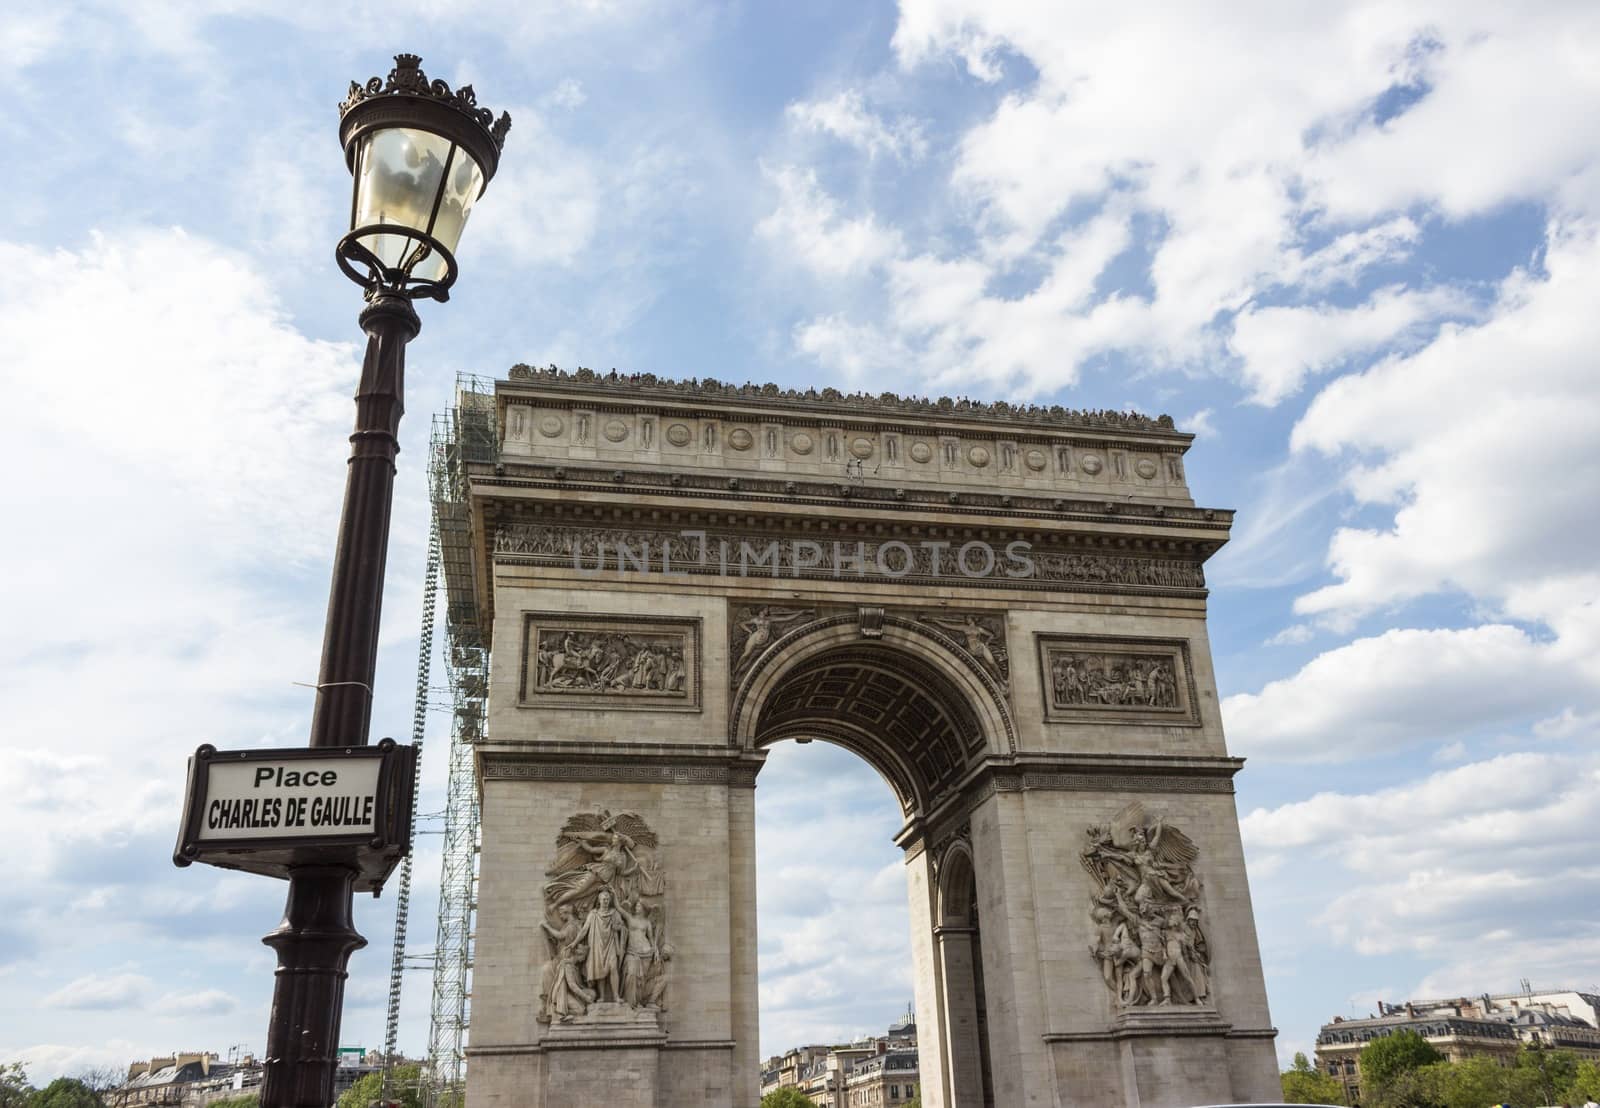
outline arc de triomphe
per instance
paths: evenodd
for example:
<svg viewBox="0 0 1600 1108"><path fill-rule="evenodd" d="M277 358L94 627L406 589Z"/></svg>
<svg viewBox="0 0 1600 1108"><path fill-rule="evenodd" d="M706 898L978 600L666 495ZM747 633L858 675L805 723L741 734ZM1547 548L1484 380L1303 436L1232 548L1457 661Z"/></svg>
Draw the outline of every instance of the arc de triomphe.
<svg viewBox="0 0 1600 1108"><path fill-rule="evenodd" d="M754 789L768 745L783 739L830 741L858 753L890 783L902 810L924 1106L1163 1106L1277 1098L1277 1068L1234 802L1205 625L1204 561L1227 541L1231 513L1194 507L1183 472L1189 437L1164 418L733 386L516 368L479 402L496 438L490 458L463 462L473 564L447 584L473 601L492 653L486 731L477 753L482 825L467 1106L755 1106L759 1096Z"/></svg>

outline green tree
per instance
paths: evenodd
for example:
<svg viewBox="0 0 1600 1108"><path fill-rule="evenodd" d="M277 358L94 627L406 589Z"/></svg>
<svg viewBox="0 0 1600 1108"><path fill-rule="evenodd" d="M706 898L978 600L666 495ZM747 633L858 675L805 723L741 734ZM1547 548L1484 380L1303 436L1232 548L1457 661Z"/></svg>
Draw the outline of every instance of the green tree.
<svg viewBox="0 0 1600 1108"><path fill-rule="evenodd" d="M1576 1056L1567 1051L1530 1046L1519 1053L1514 1067L1509 1071L1505 1099L1518 1104L1557 1104L1576 1079L1578 1064Z"/></svg>
<svg viewBox="0 0 1600 1108"><path fill-rule="evenodd" d="M1372 1104L1380 1108L1447 1108L1447 1086L1453 1067L1447 1060L1396 1071L1387 1082L1376 1087L1376 1091L1369 1094L1364 1079L1362 1094L1363 1104ZM1486 1108L1482 1104L1474 1108Z"/></svg>
<svg viewBox="0 0 1600 1108"><path fill-rule="evenodd" d="M391 1070L390 1085L390 1099L397 1102L404 1108L422 1108L420 1088L420 1065L400 1065ZM382 1073L370 1073L359 1080L338 1099L336 1108L366 1108L380 1097L382 1089Z"/></svg>
<svg viewBox="0 0 1600 1108"><path fill-rule="evenodd" d="M796 1089L791 1087L781 1087L763 1096L760 1102L760 1108L816 1108L814 1102Z"/></svg>
<svg viewBox="0 0 1600 1108"><path fill-rule="evenodd" d="M1291 1068L1281 1073L1281 1081L1284 1101L1293 1104L1316 1104L1345 1105L1343 1085L1333 1077L1320 1071L1309 1061L1304 1053L1296 1053Z"/></svg>
<svg viewBox="0 0 1600 1108"><path fill-rule="evenodd" d="M53 1081L43 1089L33 1094L27 1102L28 1108L103 1108L104 1101L79 1079L63 1077Z"/></svg>
<svg viewBox="0 0 1600 1108"><path fill-rule="evenodd" d="M1440 1098L1446 1108L1479 1108L1500 1103L1508 1097L1507 1083L1508 1069L1497 1059L1483 1054L1466 1058L1454 1064L1444 1063Z"/></svg>
<svg viewBox="0 0 1600 1108"><path fill-rule="evenodd" d="M1574 1079L1562 1098L1575 1105L1580 1104L1587 1100L1594 1100L1600 1103L1600 1063L1592 1061L1583 1061L1576 1066Z"/></svg>
<svg viewBox="0 0 1600 1108"><path fill-rule="evenodd" d="M0 1108L25 1108L36 1091L28 1082L24 1063L14 1062L7 1064L0 1064Z"/></svg>
<svg viewBox="0 0 1600 1108"><path fill-rule="evenodd" d="M259 1108L259 1093L243 1093L239 1095L212 1102L207 1108Z"/></svg>
<svg viewBox="0 0 1600 1108"><path fill-rule="evenodd" d="M1360 1052L1359 1067L1363 1087L1371 1086L1379 1090L1392 1083L1399 1075L1444 1060L1444 1056L1416 1032L1406 1029L1370 1041Z"/></svg>

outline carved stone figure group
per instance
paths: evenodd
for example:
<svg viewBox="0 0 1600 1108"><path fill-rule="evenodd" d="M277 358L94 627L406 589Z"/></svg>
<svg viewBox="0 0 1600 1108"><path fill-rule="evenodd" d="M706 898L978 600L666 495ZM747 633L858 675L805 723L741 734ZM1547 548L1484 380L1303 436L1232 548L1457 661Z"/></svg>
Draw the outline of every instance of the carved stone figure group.
<svg viewBox="0 0 1600 1108"><path fill-rule="evenodd" d="M685 693L686 665L681 640L670 636L645 636L614 632L561 629L539 629L536 659L536 690L548 691L611 693Z"/></svg>
<svg viewBox="0 0 1600 1108"><path fill-rule="evenodd" d="M1051 653L1052 701L1059 706L1126 706L1172 708L1178 707L1178 696L1173 665L1169 659L1147 655L1096 653Z"/></svg>
<svg viewBox="0 0 1600 1108"><path fill-rule="evenodd" d="M1201 887L1193 867L1199 851L1188 837L1158 817L1150 821L1137 801L1123 810L1109 825L1088 828L1089 844L1082 852L1082 862L1099 886L1089 911L1092 939L1089 951L1098 962L1104 982L1119 1004L1129 1007L1204 1004L1210 994L1210 949L1202 926Z"/></svg>
<svg viewBox="0 0 1600 1108"><path fill-rule="evenodd" d="M581 1019L600 1005L621 1005L640 1010L663 1009L673 948L666 940L664 903L665 881L655 859L656 837L640 817L630 814L590 813L571 816L557 839L558 853L542 892L546 911L540 926L548 941L549 955L541 977L541 1022L569 1022Z"/></svg>

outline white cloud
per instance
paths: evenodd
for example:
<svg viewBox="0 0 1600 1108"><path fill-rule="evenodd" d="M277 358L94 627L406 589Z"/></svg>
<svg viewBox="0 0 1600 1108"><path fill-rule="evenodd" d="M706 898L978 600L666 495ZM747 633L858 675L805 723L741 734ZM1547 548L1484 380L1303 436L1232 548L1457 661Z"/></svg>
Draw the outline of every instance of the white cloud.
<svg viewBox="0 0 1600 1108"><path fill-rule="evenodd" d="M130 972L106 976L88 975L75 979L66 985L42 998L40 1003L46 1007L76 1010L93 1010L126 1008L138 1006L151 983L150 978Z"/></svg>
<svg viewBox="0 0 1600 1108"><path fill-rule="evenodd" d="M1444 288L1417 290L1393 287L1376 291L1365 303L1349 308L1315 305L1248 307L1236 315L1228 346L1241 358L1241 372L1253 403L1275 405L1298 391L1308 377L1326 371L1351 358L1369 354L1409 338L1421 338L1444 317L1465 315L1470 309L1470 301L1455 290Z"/></svg>
<svg viewBox="0 0 1600 1108"><path fill-rule="evenodd" d="M760 948L760 995L763 1056L806 1042L846 1040L861 1032L878 1033L904 1009L912 994L907 895L903 857L891 838L900 828L899 808L884 782L854 755L825 744L780 743L770 751L757 796L757 865Z"/></svg>
<svg viewBox="0 0 1600 1108"><path fill-rule="evenodd" d="M178 1015L192 1016L199 1015L220 1015L234 1012L238 1007L237 999L227 992L219 989L206 989L187 993L174 992L165 994L157 1004L160 1010Z"/></svg>
<svg viewBox="0 0 1600 1108"><path fill-rule="evenodd" d="M757 234L768 241L773 250L821 276L842 276L860 273L883 263L901 251L899 233L881 226L872 218L850 219L841 215L838 202L822 189L813 171L787 167L766 170L766 177L778 192L778 207L757 225Z"/></svg>
<svg viewBox="0 0 1600 1108"><path fill-rule="evenodd" d="M1027 395L1072 384L1082 363L1113 350L1146 368L1212 369L1231 346L1245 387L1260 403L1277 403L1315 373L1423 340L1440 319L1462 316L1469 307L1458 291L1425 283L1377 292L1355 307L1329 299L1332 290L1364 281L1375 267L1408 259L1427 240L1425 213L1457 218L1522 198L1582 211L1600 191L1581 187L1600 170L1600 136L1569 137L1562 121L1600 101L1584 61L1598 18L1580 3L1550 3L1528 14L1500 7L1411 0L1381 7L1297 7L1291 19L1255 6L1216 2L1163 7L1140 16L1092 5L1041 5L1019 0L904 0L893 44L902 75L953 58L986 83L1008 72L1019 81L956 140L948 185L931 212L889 221L876 211L859 220L905 237L905 257L881 282L889 313L870 307L871 324L828 297L812 319L880 331L867 346L907 351L931 383L945 388L977 385ZM1140 219L1139 270L1061 248L1061 230L1113 202L1120 216ZM976 262L986 267L958 327L918 327L924 283ZM844 93L824 104L861 143L884 149L885 140ZM1067 267L1090 270L1090 295L1074 299L1048 295ZM1542 64L1555 40L1568 44L1546 74ZM1249 308L1268 294L1290 307Z"/></svg>
<svg viewBox="0 0 1600 1108"><path fill-rule="evenodd" d="M35 541L12 544L1 589L9 626L28 629L0 640L0 699L6 703L7 741L0 753L0 833L15 911L6 923L22 938L7 987L50 997L29 1033L49 1043L108 1030L92 1008L121 1004L145 1014L152 999L145 974L171 985L166 958L237 967L239 951L199 953L217 933L254 938L275 916L273 883L168 866L186 758L202 741L226 748L302 742L311 698L289 682L315 679L329 547L337 516L359 360L354 345L309 339L287 317L273 289L243 257L180 230L121 227L92 235L69 251L0 243L0 388L27 415L0 445L12 473L33 475L0 486L0 512L26 524ZM139 974L99 963L109 952L146 949ZM418 556L421 536L396 535L392 557ZM81 978L64 987L50 977L56 965Z"/></svg>
<svg viewBox="0 0 1600 1108"><path fill-rule="evenodd" d="M61 12L45 8L24 11L19 9L7 12L4 19L0 21L0 56L5 56L19 72L51 52L61 42L63 18Z"/></svg>
<svg viewBox="0 0 1600 1108"><path fill-rule="evenodd" d="M1440 966L1420 992L1454 989L1477 991L1507 986L1518 976L1588 980L1600 969L1600 926L1592 922L1590 908L1600 894L1600 867L1592 862L1591 832L1600 812L1600 761L1594 755L1556 756L1523 753L1507 755L1438 772L1412 783L1365 794L1321 793L1305 801L1249 812L1240 825L1251 856L1287 855L1299 871L1315 870L1321 887L1340 890L1314 920L1334 942L1365 954L1419 953ZM1504 929L1522 941L1484 944L1483 935ZM1328 876L1330 866L1342 871L1336 879Z"/></svg>
<svg viewBox="0 0 1600 1108"><path fill-rule="evenodd" d="M1347 487L1359 501L1396 509L1389 528L1343 528L1333 536L1329 558L1338 581L1300 598L1295 609L1306 615L1359 613L1447 588L1500 602L1515 617L1561 622L1600 595L1593 551L1600 542L1600 518L1591 509L1600 492L1600 453L1594 449L1594 428L1600 424L1600 389L1593 370L1593 351L1600 347L1600 316L1592 310L1594 290L1600 279L1600 225L1579 222L1553 231L1545 258L1548 277L1521 270L1505 280L1489 318L1474 327L1448 326L1425 348L1333 382L1315 399L1293 432L1293 446L1347 459Z"/></svg>
<svg viewBox="0 0 1600 1108"><path fill-rule="evenodd" d="M11 1061L19 1061L25 1064L31 1082L44 1085L50 1078L43 1075L64 1075L82 1072L86 1069L108 1067L122 1072L130 1060L139 1056L141 1048L130 1041L120 1038L113 1038L92 1045L53 1043L43 1043L27 1045L0 1045L0 1055Z"/></svg>
<svg viewBox="0 0 1600 1108"><path fill-rule="evenodd" d="M1185 419L1179 421L1179 429L1193 433L1198 439L1208 439L1215 438L1218 433L1215 423L1214 412L1212 408L1205 408L1197 411Z"/></svg>
<svg viewBox="0 0 1600 1108"><path fill-rule="evenodd" d="M560 139L546 126L539 112L531 107L512 110L517 155L505 157L480 206L474 209L464 241L471 240L473 246L514 260L520 266L542 265L572 266L583 256L599 231L600 213L609 182L603 182L590 154Z"/></svg>
<svg viewBox="0 0 1600 1108"><path fill-rule="evenodd" d="M873 157L885 155L904 160L914 160L926 153L927 143L917 122L904 117L889 122L869 110L860 91L851 88L824 100L804 101L790 104L785 112L793 124L800 129L826 134Z"/></svg>
<svg viewBox="0 0 1600 1108"><path fill-rule="evenodd" d="M1410 217L1400 216L1372 226L1340 234L1323 246L1291 262L1282 278L1287 283L1310 289L1321 289L1354 283L1373 265L1399 261L1408 255L1421 235L1421 229Z"/></svg>
<svg viewBox="0 0 1600 1108"><path fill-rule="evenodd" d="M1264 759L1336 762L1385 753L1407 746L1444 742L1477 728L1524 719L1552 702L1595 696L1592 681L1583 664L1558 644L1541 643L1522 630L1505 624L1453 630L1394 629L1323 652L1292 676L1267 683L1259 693L1228 696L1222 706L1231 750Z"/></svg>
<svg viewBox="0 0 1600 1108"><path fill-rule="evenodd" d="M556 86L541 99L540 104L563 109L572 109L583 105L587 100L587 94L581 82L569 77L558 82Z"/></svg>
<svg viewBox="0 0 1600 1108"><path fill-rule="evenodd" d="M1299 645L1309 641L1315 637L1316 631L1311 625L1301 623L1288 626L1266 639L1265 645L1273 646L1288 645Z"/></svg>

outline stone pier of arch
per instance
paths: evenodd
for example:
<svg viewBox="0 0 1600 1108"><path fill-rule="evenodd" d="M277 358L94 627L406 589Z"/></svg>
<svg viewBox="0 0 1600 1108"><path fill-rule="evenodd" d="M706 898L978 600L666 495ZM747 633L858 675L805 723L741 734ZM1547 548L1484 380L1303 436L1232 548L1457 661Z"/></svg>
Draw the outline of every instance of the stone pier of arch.
<svg viewBox="0 0 1600 1108"><path fill-rule="evenodd" d="M1227 539L1232 514L1194 505L1183 469L1190 440L1166 419L756 389L517 369L475 413L493 425L494 457L463 462L474 562L448 575L452 597L471 598L492 649L489 709L478 757L482 827L468 1063L467 1108L702 1105L755 1108L760 1094L754 793L767 746L784 738L832 742L858 753L890 782L902 807L923 1101L930 1108L1069 1105L1140 1108L1276 1099L1278 1072L1231 784L1242 763L1226 752L1207 638L1203 564ZM609 935L621 942L614 998L605 974Z"/></svg>

